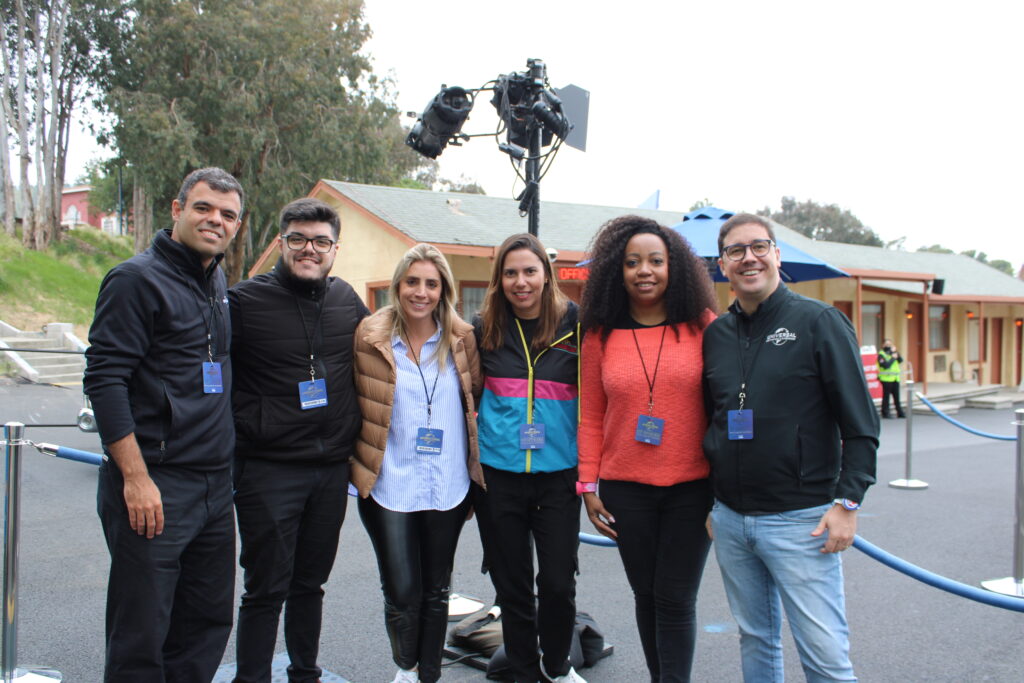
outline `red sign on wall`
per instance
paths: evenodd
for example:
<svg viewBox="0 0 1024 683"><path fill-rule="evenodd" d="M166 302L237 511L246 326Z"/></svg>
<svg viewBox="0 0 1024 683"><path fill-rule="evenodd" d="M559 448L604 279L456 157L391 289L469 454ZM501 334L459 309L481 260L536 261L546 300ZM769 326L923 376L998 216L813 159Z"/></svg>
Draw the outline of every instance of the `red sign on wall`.
<svg viewBox="0 0 1024 683"><path fill-rule="evenodd" d="M865 347L861 347L861 353L862 363L870 395L874 399L878 399L882 398L882 387L878 377L877 352L874 346L869 346Z"/></svg>
<svg viewBox="0 0 1024 683"><path fill-rule="evenodd" d="M586 281L589 276L589 269L585 267L560 267L558 270L558 276L559 280L563 280Z"/></svg>

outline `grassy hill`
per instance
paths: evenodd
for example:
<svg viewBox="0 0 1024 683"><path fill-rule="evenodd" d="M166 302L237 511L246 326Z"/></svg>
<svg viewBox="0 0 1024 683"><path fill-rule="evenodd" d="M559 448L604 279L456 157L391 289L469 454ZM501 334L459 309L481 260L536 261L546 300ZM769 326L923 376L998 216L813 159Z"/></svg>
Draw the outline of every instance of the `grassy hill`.
<svg viewBox="0 0 1024 683"><path fill-rule="evenodd" d="M52 244L46 251L39 252L23 248L18 240L0 232L0 319L21 329L36 330L48 322L69 322L74 324L76 333L84 342L93 314L95 301L101 280L110 268L133 255L133 247L129 237L112 237L97 230L82 229L69 231L61 242Z"/></svg>

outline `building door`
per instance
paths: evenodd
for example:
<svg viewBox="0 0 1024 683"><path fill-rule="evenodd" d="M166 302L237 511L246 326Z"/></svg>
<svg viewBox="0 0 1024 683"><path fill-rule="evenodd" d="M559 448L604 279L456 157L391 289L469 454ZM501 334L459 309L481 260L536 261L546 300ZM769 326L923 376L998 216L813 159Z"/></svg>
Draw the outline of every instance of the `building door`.
<svg viewBox="0 0 1024 683"><path fill-rule="evenodd" d="M913 382L923 382L925 375L925 354L923 344L923 326L925 322L923 314L923 302L908 301L908 310L911 317L906 320L907 326L907 347L904 351L904 357L911 362L913 370ZM908 377L905 372L904 377Z"/></svg>
<svg viewBox="0 0 1024 683"><path fill-rule="evenodd" d="M989 359L991 370L991 382L997 384L1002 384L1002 352L1003 322L1003 318L991 318L990 323L991 353Z"/></svg>

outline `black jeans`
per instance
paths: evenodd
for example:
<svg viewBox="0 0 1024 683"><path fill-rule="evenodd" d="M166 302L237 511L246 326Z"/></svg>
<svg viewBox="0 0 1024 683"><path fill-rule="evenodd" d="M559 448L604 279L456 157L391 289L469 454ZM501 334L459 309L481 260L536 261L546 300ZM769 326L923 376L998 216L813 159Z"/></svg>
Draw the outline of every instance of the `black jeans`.
<svg viewBox="0 0 1024 683"><path fill-rule="evenodd" d="M110 462L100 467L96 504L111 558L106 611L105 682L197 683L211 681L224 653L232 622L235 561L235 531L231 500L231 480L228 468L211 472L195 471L169 466L149 466L149 475L160 491L165 519L164 533L148 540L131 529L123 495L123 479L116 465Z"/></svg>
<svg viewBox="0 0 1024 683"><path fill-rule="evenodd" d="M894 382L880 382L883 392L881 408L881 413L883 417L890 417L890 396L894 403L897 416L904 417L904 412L901 406L900 397L900 381Z"/></svg>
<svg viewBox="0 0 1024 683"><path fill-rule="evenodd" d="M614 528L618 534L618 549L635 598L636 618L642 647L653 683L677 683L689 681L696 637L696 599L710 544L705 523L713 502L711 488L707 478L666 487L623 481L600 481L599 494L606 508L615 520Z"/></svg>
<svg viewBox="0 0 1024 683"><path fill-rule="evenodd" d="M448 624L448 601L451 575L458 539L467 516L470 503L468 494L455 508L445 511L429 510L406 513L389 510L377 503L371 496L357 500L360 516L374 547L377 558L385 604L385 622L395 663L402 669L412 669L418 666L418 678L424 683L433 683L440 678L442 653Z"/></svg>
<svg viewBox="0 0 1024 683"><path fill-rule="evenodd" d="M235 465L235 500L241 543L240 563L244 570L244 592L241 599L236 636L236 683L269 683L282 605L285 609L284 634L289 658L288 677L293 683L317 681L322 672L317 665L324 593L323 585L328 579L335 560L341 527L346 513L349 466L347 462L323 465L279 462L257 459L237 459Z"/></svg>
<svg viewBox="0 0 1024 683"><path fill-rule="evenodd" d="M540 680L538 643L544 654L544 669L552 676L564 675L570 669L568 659L575 622L575 580L579 534L580 499L575 494L576 468L549 473L513 473L483 466L487 491L473 484L473 497L485 558L502 612L503 640L510 667L517 683L535 683ZM533 551L531 537L537 553L536 598L534 592Z"/></svg>

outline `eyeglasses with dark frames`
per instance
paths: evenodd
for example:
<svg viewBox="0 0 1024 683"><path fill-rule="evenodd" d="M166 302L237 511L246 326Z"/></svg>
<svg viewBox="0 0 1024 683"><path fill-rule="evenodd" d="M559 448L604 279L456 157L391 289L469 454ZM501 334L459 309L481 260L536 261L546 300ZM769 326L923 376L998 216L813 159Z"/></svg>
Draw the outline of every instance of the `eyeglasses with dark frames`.
<svg viewBox="0 0 1024 683"><path fill-rule="evenodd" d="M327 237L320 236L309 238L297 233L290 233L282 236L282 238L289 249L297 251L304 249L307 244L311 243L315 252L320 253L328 253L337 242Z"/></svg>
<svg viewBox="0 0 1024 683"><path fill-rule="evenodd" d="M749 248L753 256L760 258L766 256L770 251L774 243L772 239L758 239L749 243L728 245L723 248L723 253L730 261L739 261L743 259L748 248Z"/></svg>

